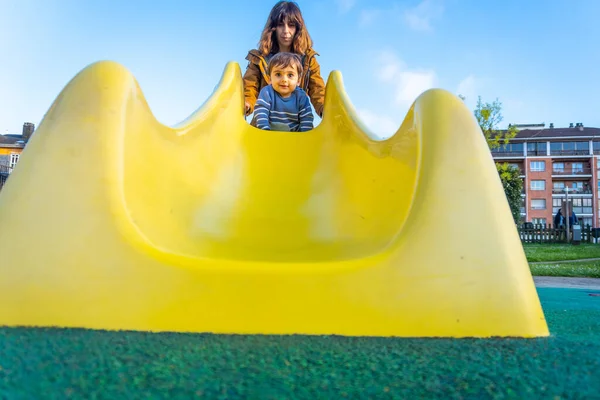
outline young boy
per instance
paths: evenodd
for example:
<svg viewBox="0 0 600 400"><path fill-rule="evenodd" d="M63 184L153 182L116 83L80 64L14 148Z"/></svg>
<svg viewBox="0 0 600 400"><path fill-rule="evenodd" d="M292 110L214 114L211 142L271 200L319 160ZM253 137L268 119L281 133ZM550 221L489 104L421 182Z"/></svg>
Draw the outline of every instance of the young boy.
<svg viewBox="0 0 600 400"><path fill-rule="evenodd" d="M302 62L297 54L281 52L272 56L269 62L268 67L271 83L261 90L257 99L254 111L254 117L256 125L259 129L270 130L303 132L313 129L313 123L314 117L312 112L309 98L305 91L297 86L299 77L302 73Z"/></svg>

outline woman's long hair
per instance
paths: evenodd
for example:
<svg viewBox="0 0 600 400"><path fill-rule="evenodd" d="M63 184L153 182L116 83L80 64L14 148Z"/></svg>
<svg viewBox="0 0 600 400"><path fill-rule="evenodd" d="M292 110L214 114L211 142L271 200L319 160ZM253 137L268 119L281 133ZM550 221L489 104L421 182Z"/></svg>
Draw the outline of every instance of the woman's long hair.
<svg viewBox="0 0 600 400"><path fill-rule="evenodd" d="M271 53L275 53L279 52L278 42L276 36L276 29L279 24L286 22L295 25L296 29L291 48L291 52L302 55L304 55L308 49L313 46L312 40L307 30L299 7L295 2L285 1L279 1L272 9L262 32L258 47L259 51L264 57Z"/></svg>

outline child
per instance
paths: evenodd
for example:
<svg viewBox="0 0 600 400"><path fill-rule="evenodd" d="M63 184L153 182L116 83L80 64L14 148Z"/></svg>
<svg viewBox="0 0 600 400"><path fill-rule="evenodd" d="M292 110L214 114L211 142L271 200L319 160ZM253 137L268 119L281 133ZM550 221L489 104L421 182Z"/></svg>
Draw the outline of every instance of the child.
<svg viewBox="0 0 600 400"><path fill-rule="evenodd" d="M316 113L322 117L325 92L325 84L320 72L320 66L315 56L319 54L312 49L313 42L306 28L302 14L296 3L287 1L279 1L272 9L263 30L257 49L250 51L246 58L249 62L243 78L244 87L245 115L252 114L259 92L271 82L267 70L267 64L272 56L280 52L288 52L297 54L302 57L302 73L298 76L299 87L303 89L310 98ZM255 126L255 117L251 123Z"/></svg>
<svg viewBox="0 0 600 400"><path fill-rule="evenodd" d="M271 84L264 87L261 91L256 102L255 113L256 126L260 129L267 130L273 130L303 132L313 129L313 116L309 98L304 90L298 87L298 79L302 74L302 65L300 57L294 53L280 52L273 56L270 60L268 67Z"/></svg>

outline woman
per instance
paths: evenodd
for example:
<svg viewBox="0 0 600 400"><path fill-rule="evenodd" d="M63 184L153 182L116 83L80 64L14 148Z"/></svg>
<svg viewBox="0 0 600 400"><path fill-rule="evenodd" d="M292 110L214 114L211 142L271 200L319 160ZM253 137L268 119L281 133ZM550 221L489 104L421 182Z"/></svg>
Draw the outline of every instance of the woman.
<svg viewBox="0 0 600 400"><path fill-rule="evenodd" d="M258 49L250 50L246 58L249 63L243 78L244 86L245 108L246 116L253 112L256 100L261 89L271 83L267 69L267 63L273 55L282 52L291 52L302 56L303 72L299 80L299 87L306 91L317 114L322 118L325 90L325 84L320 72L320 66L316 59L317 53L312 49L313 43L305 25L300 9L296 3L287 1L280 1L272 8L258 44Z"/></svg>

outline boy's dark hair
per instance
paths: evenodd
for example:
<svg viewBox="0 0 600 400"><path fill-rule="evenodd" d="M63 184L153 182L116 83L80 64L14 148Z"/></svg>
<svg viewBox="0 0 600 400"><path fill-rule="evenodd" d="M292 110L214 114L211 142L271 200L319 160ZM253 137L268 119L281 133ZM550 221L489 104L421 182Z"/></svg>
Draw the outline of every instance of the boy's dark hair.
<svg viewBox="0 0 600 400"><path fill-rule="evenodd" d="M272 56L268 64L269 75L274 67L279 67L284 68L290 66L292 66L296 68L299 77L302 76L303 68L301 59L299 55L293 53L285 52L281 52Z"/></svg>

